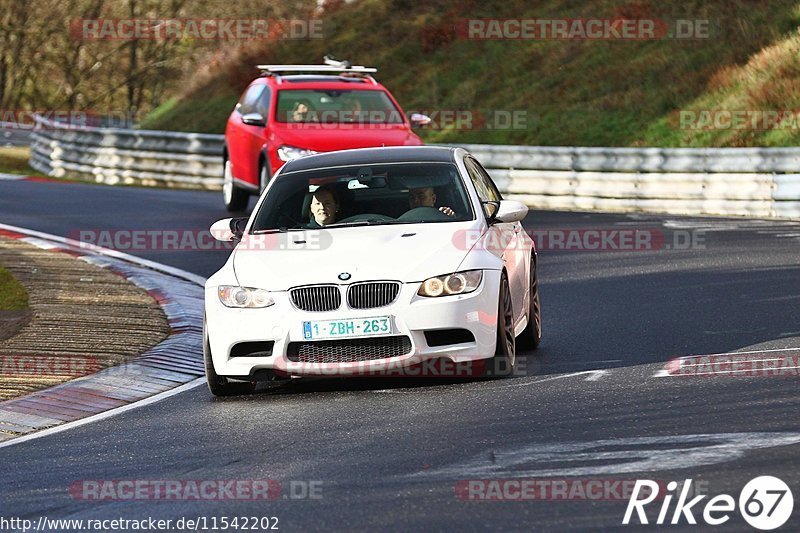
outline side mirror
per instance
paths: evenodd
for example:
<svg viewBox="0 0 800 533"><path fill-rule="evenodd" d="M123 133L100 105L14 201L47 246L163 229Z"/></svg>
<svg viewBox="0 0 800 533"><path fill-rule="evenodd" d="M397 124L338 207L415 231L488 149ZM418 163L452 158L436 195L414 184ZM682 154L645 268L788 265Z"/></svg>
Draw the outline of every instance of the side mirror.
<svg viewBox="0 0 800 533"><path fill-rule="evenodd" d="M409 118L412 128L417 128L431 124L431 119L429 116L419 113L412 113Z"/></svg>
<svg viewBox="0 0 800 533"><path fill-rule="evenodd" d="M210 228L210 232L217 241L228 242L241 240L248 218L240 217L238 218L229 218L220 220L214 223Z"/></svg>
<svg viewBox="0 0 800 533"><path fill-rule="evenodd" d="M254 112L242 115L241 119L244 124L256 126L266 126L266 120L262 114Z"/></svg>
<svg viewBox="0 0 800 533"><path fill-rule="evenodd" d="M490 218L491 222L511 223L518 222L524 219L530 209L527 206L521 202L510 200L503 200L499 202L490 202L491 205L497 206ZM483 205L490 204L488 202Z"/></svg>
<svg viewBox="0 0 800 533"><path fill-rule="evenodd" d="M485 201L481 202L484 213L486 217L489 221L491 223L495 221L495 216L499 208L500 202L494 201Z"/></svg>

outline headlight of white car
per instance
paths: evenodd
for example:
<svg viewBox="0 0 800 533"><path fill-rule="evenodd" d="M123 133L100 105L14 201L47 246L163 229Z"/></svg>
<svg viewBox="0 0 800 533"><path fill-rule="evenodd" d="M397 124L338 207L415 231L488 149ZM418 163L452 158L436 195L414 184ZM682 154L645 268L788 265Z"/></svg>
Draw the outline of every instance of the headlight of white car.
<svg viewBox="0 0 800 533"><path fill-rule="evenodd" d="M274 305L275 302L268 291L261 289L250 288L235 286L227 286L223 285L218 288L219 299L225 306L235 308L262 308Z"/></svg>
<svg viewBox="0 0 800 533"><path fill-rule="evenodd" d="M287 162L304 156L316 154L317 152L312 150L289 146L284 145L278 148L277 152L279 157L282 161Z"/></svg>
<svg viewBox="0 0 800 533"><path fill-rule="evenodd" d="M471 270L445 275L430 278L424 281L418 291L418 295L426 297L436 297L470 293L474 291L480 286L482 278L482 270Z"/></svg>

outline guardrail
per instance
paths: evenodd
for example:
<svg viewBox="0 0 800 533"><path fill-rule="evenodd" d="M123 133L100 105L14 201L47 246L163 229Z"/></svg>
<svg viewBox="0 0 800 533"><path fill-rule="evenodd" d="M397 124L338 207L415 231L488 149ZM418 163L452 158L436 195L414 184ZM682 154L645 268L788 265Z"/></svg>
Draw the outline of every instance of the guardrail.
<svg viewBox="0 0 800 533"><path fill-rule="evenodd" d="M482 162L506 196L543 209L588 210L798 218L800 212L800 148L617 148L462 145ZM31 167L50 176L78 175L101 183L158 185L215 189L221 188L223 135L101 128L72 128L38 117L32 145Z"/></svg>
<svg viewBox="0 0 800 533"><path fill-rule="evenodd" d="M672 213L793 218L800 216L800 148L640 148L540 147L482 145L461 145L483 163L505 195L536 207L550 209Z"/></svg>
<svg viewBox="0 0 800 533"><path fill-rule="evenodd" d="M221 188L223 136L206 134L108 128L76 127L51 121L39 116L35 116L36 126L33 136L30 164L36 170L52 177L73 176L113 185L128 184L216 189Z"/></svg>
<svg viewBox="0 0 800 533"><path fill-rule="evenodd" d="M32 137L32 129L28 129L20 127L19 124L0 121L0 146L26 146L30 145Z"/></svg>

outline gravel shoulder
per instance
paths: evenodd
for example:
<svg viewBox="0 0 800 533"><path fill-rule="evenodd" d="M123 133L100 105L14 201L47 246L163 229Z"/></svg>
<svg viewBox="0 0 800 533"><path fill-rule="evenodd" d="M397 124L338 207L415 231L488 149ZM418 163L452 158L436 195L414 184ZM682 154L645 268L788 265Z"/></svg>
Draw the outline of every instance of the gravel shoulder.
<svg viewBox="0 0 800 533"><path fill-rule="evenodd" d="M139 355L166 339L171 332L168 320L156 299L147 292L111 270L97 266L66 253L43 249L22 241L0 237L0 265L9 270L28 292L30 310L18 312L7 312L6 333L17 332L9 338L0 338L0 401L14 398L119 364Z"/></svg>

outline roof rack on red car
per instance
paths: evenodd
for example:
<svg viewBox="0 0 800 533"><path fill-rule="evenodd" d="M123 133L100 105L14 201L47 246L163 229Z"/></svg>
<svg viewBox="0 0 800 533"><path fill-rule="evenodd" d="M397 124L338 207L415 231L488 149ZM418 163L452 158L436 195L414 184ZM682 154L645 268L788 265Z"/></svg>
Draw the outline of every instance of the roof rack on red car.
<svg viewBox="0 0 800 533"><path fill-rule="evenodd" d="M323 65L303 65L299 64L291 65L257 65L264 75L280 77L280 74L291 73L295 74L302 73L322 73L348 75L364 75L363 77L370 79L373 83L377 83L370 74L378 72L376 68L359 65L353 65L348 61L339 61L325 55Z"/></svg>

